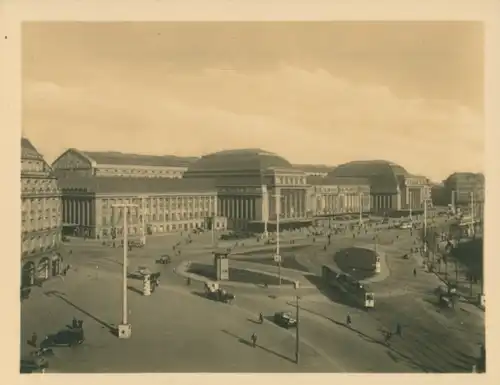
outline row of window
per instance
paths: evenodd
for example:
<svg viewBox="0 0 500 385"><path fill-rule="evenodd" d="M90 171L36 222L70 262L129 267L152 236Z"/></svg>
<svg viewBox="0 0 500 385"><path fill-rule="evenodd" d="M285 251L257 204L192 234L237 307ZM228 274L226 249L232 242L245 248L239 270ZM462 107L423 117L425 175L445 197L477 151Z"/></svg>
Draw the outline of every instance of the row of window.
<svg viewBox="0 0 500 385"><path fill-rule="evenodd" d="M191 222L189 223L182 223L178 224L174 223L163 225L156 226L152 226L151 229L152 233L175 231L185 231L196 228L201 227L205 227L203 224ZM127 229L129 234L141 234L142 230L138 227L131 226ZM103 228L102 231L102 237L111 236L111 229ZM216 222L215 228L219 229L224 228L224 222ZM117 229L118 237L123 233L122 227Z"/></svg>
<svg viewBox="0 0 500 385"><path fill-rule="evenodd" d="M47 230L61 226L61 218L55 214L54 216L50 217L47 216L34 219L28 219L22 218L21 225L21 232L33 232Z"/></svg>
<svg viewBox="0 0 500 385"><path fill-rule="evenodd" d="M146 223L152 221L154 222L159 221L173 221L186 220L201 219L209 217L211 214L208 210L203 212L189 212L162 214L153 214L144 216L144 220ZM102 215L102 225L114 225L123 221L122 217L119 215ZM128 220L132 223L138 223L143 220L141 215L137 215L129 214Z"/></svg>
<svg viewBox="0 0 500 385"><path fill-rule="evenodd" d="M41 172L45 171L45 164L43 161L39 161L25 160L21 159L21 171L24 172L28 172L32 171L37 172Z"/></svg>
<svg viewBox="0 0 500 385"><path fill-rule="evenodd" d="M140 169L134 168L126 169L96 168L96 174L112 175L121 176L129 176L133 175L142 176L165 176L173 178L178 178L182 177L184 171L177 171L161 169Z"/></svg>
<svg viewBox="0 0 500 385"><path fill-rule="evenodd" d="M59 213L61 209L61 198L52 197L50 198L28 198L22 199L22 206L21 210L29 212L33 211L37 211L47 209L54 209Z"/></svg>
<svg viewBox="0 0 500 385"><path fill-rule="evenodd" d="M307 177L301 176L277 176L276 179L276 184L291 185L302 185L307 183L306 178Z"/></svg>
<svg viewBox="0 0 500 385"><path fill-rule="evenodd" d="M102 199L102 208L112 208L113 205L118 204L128 204L128 203L137 205L141 207L143 206L147 208L168 207L172 208L193 207L207 208L211 205L215 204L215 197L194 197L191 196L187 197L167 197L140 199L141 198L125 199Z"/></svg>
<svg viewBox="0 0 500 385"><path fill-rule="evenodd" d="M52 234L45 234L33 237L27 239L22 242L22 250L23 255L27 255L45 251L55 248L59 243L61 239L60 233L54 233Z"/></svg>

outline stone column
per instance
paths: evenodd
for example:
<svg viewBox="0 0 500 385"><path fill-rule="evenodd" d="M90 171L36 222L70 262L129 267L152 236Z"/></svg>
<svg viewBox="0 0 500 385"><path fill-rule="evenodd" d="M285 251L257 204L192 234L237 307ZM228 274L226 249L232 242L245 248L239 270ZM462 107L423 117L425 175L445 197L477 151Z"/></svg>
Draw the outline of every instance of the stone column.
<svg viewBox="0 0 500 385"><path fill-rule="evenodd" d="M91 201L87 201L87 224L88 226L92 226L91 215Z"/></svg>

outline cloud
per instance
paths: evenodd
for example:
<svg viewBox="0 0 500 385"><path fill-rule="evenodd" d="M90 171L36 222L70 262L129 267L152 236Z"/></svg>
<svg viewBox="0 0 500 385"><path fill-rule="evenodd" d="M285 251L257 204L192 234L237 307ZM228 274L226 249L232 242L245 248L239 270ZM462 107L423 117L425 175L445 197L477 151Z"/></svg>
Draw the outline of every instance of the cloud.
<svg viewBox="0 0 500 385"><path fill-rule="evenodd" d="M176 74L171 72L156 76L142 76L136 72L109 73L102 81L87 82L71 87L44 82L26 82L24 89L24 128L43 151L53 157L68 147L87 149L115 150L167 154L195 155L228 148L261 147L278 153L293 162L335 164L356 159L387 159L401 164L410 171L427 174L439 179L456 170L481 170L483 166L483 124L481 116L467 107L445 100L401 99L385 86L358 84L335 76L324 70L307 71L289 66L283 66L277 70L248 72L209 69L195 73Z"/></svg>

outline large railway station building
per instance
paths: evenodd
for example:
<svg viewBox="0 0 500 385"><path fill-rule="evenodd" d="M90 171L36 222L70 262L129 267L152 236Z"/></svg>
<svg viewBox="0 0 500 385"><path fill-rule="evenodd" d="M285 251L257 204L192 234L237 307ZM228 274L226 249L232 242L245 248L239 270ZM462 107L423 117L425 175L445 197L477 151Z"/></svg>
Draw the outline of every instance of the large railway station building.
<svg viewBox="0 0 500 385"><path fill-rule="evenodd" d="M63 197L63 220L66 230L82 236L105 238L115 229L121 226L116 210L111 209L115 204L132 203L138 209L130 209L132 220L130 230L131 234L144 233L148 234L188 230L199 227L207 227L213 221L217 229L245 230L258 232L275 231L278 221L281 229L305 227L312 224L314 217L363 212L399 212L411 209L417 212L423 209L423 205L430 192L426 178L409 174L403 167L387 161L350 162L330 169L327 175L303 170L277 154L260 149L241 149L220 151L197 158L159 157L117 153L99 153L70 149L61 155L53 164L54 173L58 175Z"/></svg>

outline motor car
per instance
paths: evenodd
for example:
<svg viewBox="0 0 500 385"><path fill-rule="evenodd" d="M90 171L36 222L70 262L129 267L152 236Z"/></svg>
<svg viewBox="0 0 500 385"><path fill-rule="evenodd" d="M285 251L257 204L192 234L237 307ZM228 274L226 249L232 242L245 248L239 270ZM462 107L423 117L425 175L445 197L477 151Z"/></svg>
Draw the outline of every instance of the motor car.
<svg viewBox="0 0 500 385"><path fill-rule="evenodd" d="M274 315L274 322L279 326L286 328L286 329L297 326L297 320L292 317L291 312L282 311L280 312L276 312Z"/></svg>
<svg viewBox="0 0 500 385"><path fill-rule="evenodd" d="M156 263L161 264L170 264L172 261L171 257L168 255L162 255L156 262Z"/></svg>
<svg viewBox="0 0 500 385"><path fill-rule="evenodd" d="M83 343L84 339L83 330L79 328L77 329L72 329L64 330L60 331L55 334L47 336L47 339L42 342L41 347L46 348L52 346L67 346L72 347Z"/></svg>

